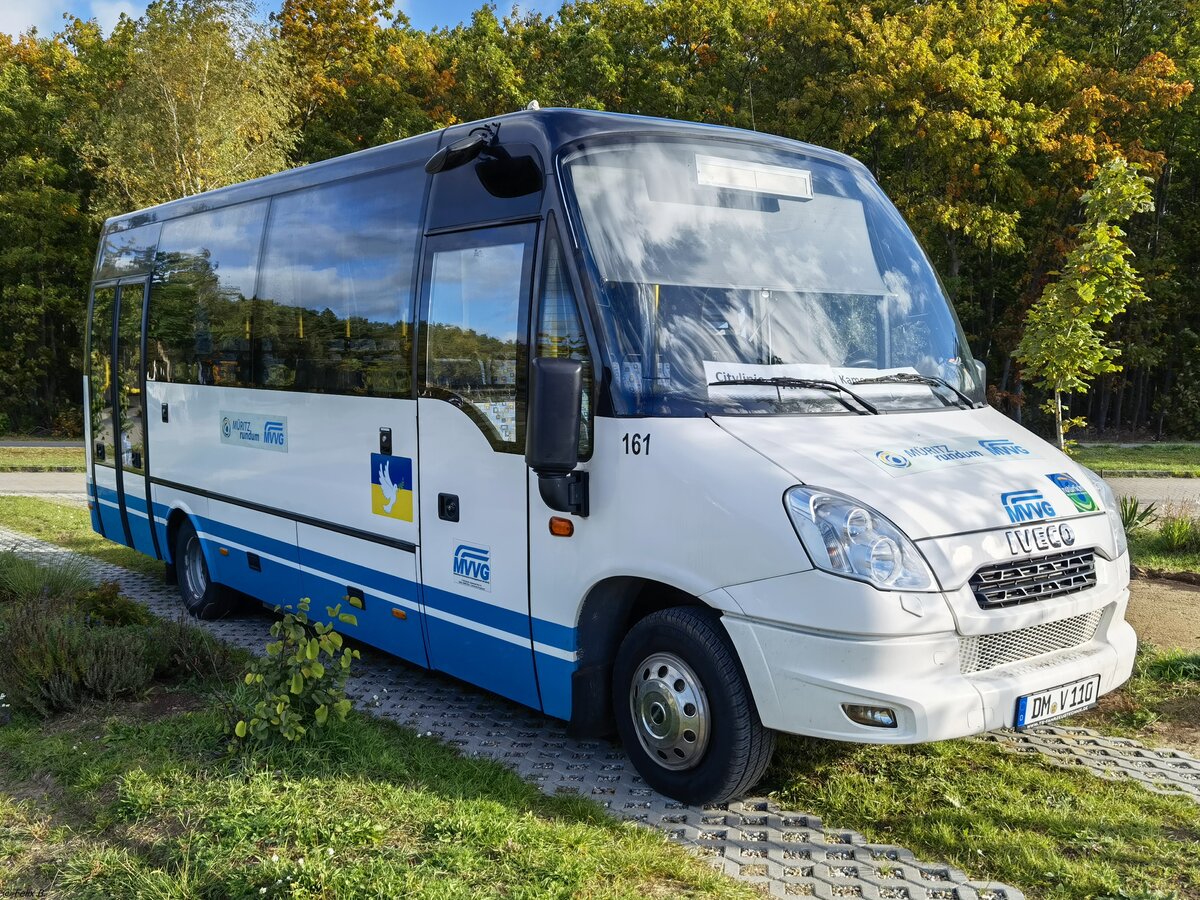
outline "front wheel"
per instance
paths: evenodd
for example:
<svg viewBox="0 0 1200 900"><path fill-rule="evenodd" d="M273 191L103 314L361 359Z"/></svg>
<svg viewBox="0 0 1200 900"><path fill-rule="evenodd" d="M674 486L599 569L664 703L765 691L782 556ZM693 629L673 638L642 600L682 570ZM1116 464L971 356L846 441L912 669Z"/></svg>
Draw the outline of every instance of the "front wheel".
<svg viewBox="0 0 1200 900"><path fill-rule="evenodd" d="M202 619L219 619L231 612L236 604L236 595L227 588L212 581L203 552L199 537L190 521L181 523L176 539L174 560L176 567L178 584L184 605L193 616Z"/></svg>
<svg viewBox="0 0 1200 900"><path fill-rule="evenodd" d="M775 745L775 733L762 725L734 651L715 612L690 606L657 611L638 622L625 638L614 661L613 702L618 732L637 770L651 787L677 800L694 804L722 802L743 795L760 780L770 761Z"/></svg>

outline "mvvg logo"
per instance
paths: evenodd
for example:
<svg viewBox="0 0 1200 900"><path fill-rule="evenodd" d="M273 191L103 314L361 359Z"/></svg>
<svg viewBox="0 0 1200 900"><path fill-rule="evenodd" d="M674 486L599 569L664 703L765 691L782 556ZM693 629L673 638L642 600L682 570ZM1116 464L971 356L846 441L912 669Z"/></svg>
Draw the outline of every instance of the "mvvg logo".
<svg viewBox="0 0 1200 900"><path fill-rule="evenodd" d="M263 434L263 442L268 445L272 445L282 447L286 445L286 434L283 423L278 421L268 421L264 423Z"/></svg>
<svg viewBox="0 0 1200 900"><path fill-rule="evenodd" d="M991 440L979 440L979 445L985 449L993 456L1024 456L1031 455L1029 450L1009 439L993 439Z"/></svg>
<svg viewBox="0 0 1200 900"><path fill-rule="evenodd" d="M1041 492L1035 489L1028 489L1019 491L1003 493L1001 497L1001 503L1012 523L1032 521L1055 517L1057 513L1052 504L1044 498Z"/></svg>
<svg viewBox="0 0 1200 900"><path fill-rule="evenodd" d="M489 549L465 544L460 544L455 548L453 560L453 572L458 578L461 583L490 589L490 579L491 573Z"/></svg>

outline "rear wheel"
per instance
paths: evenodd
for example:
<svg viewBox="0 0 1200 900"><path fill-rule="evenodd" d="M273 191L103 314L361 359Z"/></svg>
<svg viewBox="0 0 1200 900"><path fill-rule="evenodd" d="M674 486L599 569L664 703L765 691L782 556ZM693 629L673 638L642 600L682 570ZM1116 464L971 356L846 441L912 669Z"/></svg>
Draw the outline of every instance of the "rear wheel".
<svg viewBox="0 0 1200 900"><path fill-rule="evenodd" d="M212 581L204 556L200 540L190 520L181 524L176 538L175 551L175 562L180 592L184 605L193 616L202 619L219 619L231 612L236 603L236 595L228 589Z"/></svg>
<svg viewBox="0 0 1200 900"><path fill-rule="evenodd" d="M762 725L734 651L715 611L681 606L653 613L634 626L621 645L614 665L613 703L618 731L635 766L650 787L687 804L721 802L743 795L761 779L771 759L776 734Z"/></svg>

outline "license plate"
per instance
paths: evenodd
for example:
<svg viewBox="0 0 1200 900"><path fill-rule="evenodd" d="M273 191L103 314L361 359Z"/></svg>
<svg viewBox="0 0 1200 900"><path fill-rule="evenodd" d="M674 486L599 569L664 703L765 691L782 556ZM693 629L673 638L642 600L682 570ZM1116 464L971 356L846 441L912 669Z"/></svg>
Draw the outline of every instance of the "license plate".
<svg viewBox="0 0 1200 900"><path fill-rule="evenodd" d="M1058 718L1091 707L1097 703L1099 692L1100 676L1099 674L1036 693L1023 696L1017 700L1016 708L1015 727L1021 728Z"/></svg>

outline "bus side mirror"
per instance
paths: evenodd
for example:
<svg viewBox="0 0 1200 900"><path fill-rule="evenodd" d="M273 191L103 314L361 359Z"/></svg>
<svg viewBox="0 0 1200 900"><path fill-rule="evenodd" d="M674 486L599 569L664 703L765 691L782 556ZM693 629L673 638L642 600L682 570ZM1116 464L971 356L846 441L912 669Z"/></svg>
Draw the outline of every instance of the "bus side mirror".
<svg viewBox="0 0 1200 900"><path fill-rule="evenodd" d="M544 502L552 509L585 517L588 513L588 481L586 472L575 471L578 459L582 392L582 364L580 360L537 358L533 359L526 441L526 463L538 476L539 492Z"/></svg>

